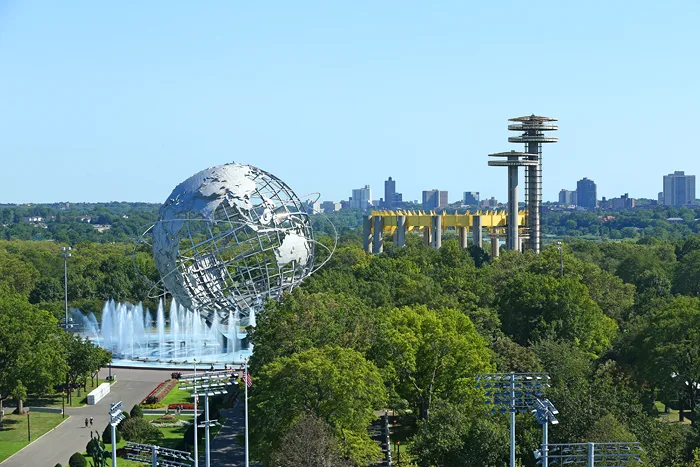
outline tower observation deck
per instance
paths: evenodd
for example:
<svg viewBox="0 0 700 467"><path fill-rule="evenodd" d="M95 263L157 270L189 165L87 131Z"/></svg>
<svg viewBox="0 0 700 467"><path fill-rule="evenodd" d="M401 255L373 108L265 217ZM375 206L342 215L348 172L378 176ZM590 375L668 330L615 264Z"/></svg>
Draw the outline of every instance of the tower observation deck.
<svg viewBox="0 0 700 467"><path fill-rule="evenodd" d="M525 166L525 200L527 216L527 226L528 236L527 247L539 254L541 242L541 231L542 187L542 144L559 142L557 137L548 136L545 132L558 130L557 119L549 117L537 116L533 115L508 119L514 124L508 124L508 130L522 132L520 136L508 137L508 143L523 143L525 147L525 153L531 154L528 158L537 163Z"/></svg>

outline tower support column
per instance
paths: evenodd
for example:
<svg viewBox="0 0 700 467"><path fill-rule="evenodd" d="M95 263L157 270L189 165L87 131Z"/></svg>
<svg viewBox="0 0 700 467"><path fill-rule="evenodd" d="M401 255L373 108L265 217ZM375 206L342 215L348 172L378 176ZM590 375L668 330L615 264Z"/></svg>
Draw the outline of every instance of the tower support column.
<svg viewBox="0 0 700 467"><path fill-rule="evenodd" d="M500 249L499 239L499 235L497 233L493 233L490 235L491 245L491 258L495 258L499 257Z"/></svg>
<svg viewBox="0 0 700 467"><path fill-rule="evenodd" d="M366 254L372 254L371 234L372 220L372 216L363 216L363 247Z"/></svg>
<svg viewBox="0 0 700 467"><path fill-rule="evenodd" d="M383 252L383 216L374 216L373 249L373 254L379 254Z"/></svg>
<svg viewBox="0 0 700 467"><path fill-rule="evenodd" d="M424 227L423 228L423 233L424 245L428 247L430 247L431 241L431 228L430 226L426 226Z"/></svg>
<svg viewBox="0 0 700 467"><path fill-rule="evenodd" d="M468 244L467 227L463 226L459 226L461 227L458 227L459 238L459 242L460 248L464 249L468 248Z"/></svg>
<svg viewBox="0 0 700 467"><path fill-rule="evenodd" d="M483 242L482 221L481 216L474 216L473 219L472 235L473 237L473 244L479 247L479 248L483 248Z"/></svg>
<svg viewBox="0 0 700 467"><path fill-rule="evenodd" d="M518 177L518 165L512 165L508 167L508 210L506 247L510 250L515 250L519 247L518 212L518 186L519 182ZM508 159L517 163L518 159L519 158L510 156Z"/></svg>
<svg viewBox="0 0 700 467"><path fill-rule="evenodd" d="M442 215L434 215L431 220L432 226L431 225L432 234L431 243L431 247L438 250L441 246L442 224Z"/></svg>
<svg viewBox="0 0 700 467"><path fill-rule="evenodd" d="M396 247L403 247L405 244L405 240L406 230L405 226L406 216L399 215L397 218L397 227L394 233L394 239Z"/></svg>

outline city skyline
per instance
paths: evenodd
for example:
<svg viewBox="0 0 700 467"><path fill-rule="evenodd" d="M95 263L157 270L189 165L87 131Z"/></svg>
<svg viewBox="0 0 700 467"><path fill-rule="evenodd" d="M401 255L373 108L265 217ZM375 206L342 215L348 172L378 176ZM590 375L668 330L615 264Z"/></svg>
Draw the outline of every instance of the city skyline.
<svg viewBox="0 0 700 467"><path fill-rule="evenodd" d="M559 190L575 183L583 175L597 181L600 196L616 196L625 191L637 197L656 198L661 176L677 170L698 173L693 120L700 97L695 77L700 73L700 62L692 60L699 35L693 21L700 12L699 3L687 1L636 8L599 1L582 4L408 4L400 2L337 4L235 4L179 5L157 0L134 8L86 2L63 3L11 2L0 3L0 59L10 73L0 74L3 137L0 142L5 171L22 175L5 179L0 189L0 203L115 200L164 202L173 183L201 169L232 161L253 164L284 180L299 193L320 192L324 199L344 199L349 188L369 185L379 190L387 173L402 181L404 199L419 199L421 191L436 186L455 194L470 190L506 199L502 175L486 166L485 154L508 149L506 119L518 115L551 115L559 120L559 143L545 151L543 199L556 201ZM534 73L519 73L532 65L530 56L514 49L528 20L534 20L547 45ZM624 188L618 181L621 171L626 173Z"/></svg>

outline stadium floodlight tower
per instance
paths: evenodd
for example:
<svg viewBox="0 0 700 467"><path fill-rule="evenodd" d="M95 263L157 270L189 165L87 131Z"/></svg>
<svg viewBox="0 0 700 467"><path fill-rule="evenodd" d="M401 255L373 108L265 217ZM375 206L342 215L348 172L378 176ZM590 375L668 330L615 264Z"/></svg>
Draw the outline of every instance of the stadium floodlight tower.
<svg viewBox="0 0 700 467"><path fill-rule="evenodd" d="M525 172L526 176L525 201L527 208L527 224L529 232L528 247L536 253L540 252L541 236L540 222L542 202L542 143L557 143L559 138L547 135L543 132L558 130L557 120L550 117L537 116L533 115L508 119L514 124L508 124L508 130L522 132L521 136L509 137L508 142L525 144L525 152L531 154L530 159L537 162L536 166L526 167Z"/></svg>
<svg viewBox="0 0 700 467"><path fill-rule="evenodd" d="M520 250L519 232L518 195L519 176L518 171L521 166L526 167L526 169L537 166L537 161L529 159L534 154L511 151L505 152L489 154L489 157L503 157L507 160L501 160L489 161L488 166L508 167L508 208L507 231L506 247L511 250Z"/></svg>
<svg viewBox="0 0 700 467"><path fill-rule="evenodd" d="M500 373L484 374L476 376L476 387L483 390L487 399L486 404L495 406L490 413L510 413L510 467L516 467L515 450L515 416L517 412L529 412L533 409L536 400L542 396L542 391L549 386L549 377L547 373L512 373Z"/></svg>
<svg viewBox="0 0 700 467"><path fill-rule="evenodd" d="M548 399L541 400L537 399L535 402L535 407L532 412L536 419L542 426L543 432L542 451L546 451L548 444L548 425L550 424L555 425L559 423L555 416L560 413ZM548 467L548 456L545 454L542 458L542 467Z"/></svg>

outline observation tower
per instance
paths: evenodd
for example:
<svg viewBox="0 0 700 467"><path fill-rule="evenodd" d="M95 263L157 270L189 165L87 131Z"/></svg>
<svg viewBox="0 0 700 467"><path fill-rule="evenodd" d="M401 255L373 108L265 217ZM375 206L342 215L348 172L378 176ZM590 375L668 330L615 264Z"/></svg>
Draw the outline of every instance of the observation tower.
<svg viewBox="0 0 700 467"><path fill-rule="evenodd" d="M511 250L516 250L520 251L519 228L518 221L518 192L519 178L518 171L520 166L525 167L526 171L537 167L537 155L535 154L535 159L532 158L533 154L512 151L489 154L489 157L505 157L507 160L501 160L489 161L488 166L508 167L508 207L506 247Z"/></svg>
<svg viewBox="0 0 700 467"><path fill-rule="evenodd" d="M557 119L549 117L537 116L533 115L508 119L514 124L508 124L508 130L522 132L520 136L508 137L508 143L524 143L525 147L524 153L528 154L528 159L537 163L525 166L525 200L527 215L527 223L528 237L527 248L531 249L536 253L540 253L541 235L540 223L541 219L542 197L542 144L559 142L557 137L549 136L544 132L558 130Z"/></svg>

